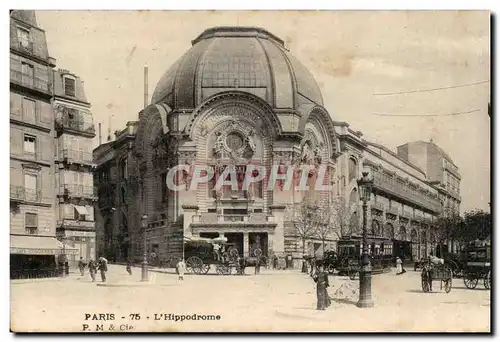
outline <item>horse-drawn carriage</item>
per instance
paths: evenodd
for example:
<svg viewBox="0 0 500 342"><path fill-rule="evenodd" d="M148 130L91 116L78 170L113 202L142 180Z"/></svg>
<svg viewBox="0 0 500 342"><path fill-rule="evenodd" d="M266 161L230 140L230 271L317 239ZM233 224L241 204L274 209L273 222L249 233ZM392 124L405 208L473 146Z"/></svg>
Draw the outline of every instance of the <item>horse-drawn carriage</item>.
<svg viewBox="0 0 500 342"><path fill-rule="evenodd" d="M213 239L203 238L190 238L184 237L184 256L186 263L187 271L196 274L207 274L212 266L210 265L215 265L216 273L223 275L231 274L232 267L238 267L238 262L239 252L235 243L228 243L226 238L217 238Z"/></svg>
<svg viewBox="0 0 500 342"><path fill-rule="evenodd" d="M351 237L344 237L339 240L337 246L337 251L336 260L334 268L337 269L338 273L348 275L350 279L355 279L359 272L361 267L362 257L362 238L357 236L353 236ZM389 271L394 262L392 240L381 238L370 237L367 239L368 245L368 255L369 255L373 273L380 273ZM331 266L327 268L330 270Z"/></svg>
<svg viewBox="0 0 500 342"><path fill-rule="evenodd" d="M465 268L463 272L464 285L469 289L474 289L482 278L484 287L487 289L491 289L491 245L483 244L470 244L467 249L467 259Z"/></svg>
<svg viewBox="0 0 500 342"><path fill-rule="evenodd" d="M451 291L453 274L449 266L444 264L440 264L436 265L432 263L430 259L426 259L429 261L422 266L421 279L422 288L423 292L427 292L432 291L432 283L435 279L440 281L440 288L442 289L444 284L445 293L449 293Z"/></svg>

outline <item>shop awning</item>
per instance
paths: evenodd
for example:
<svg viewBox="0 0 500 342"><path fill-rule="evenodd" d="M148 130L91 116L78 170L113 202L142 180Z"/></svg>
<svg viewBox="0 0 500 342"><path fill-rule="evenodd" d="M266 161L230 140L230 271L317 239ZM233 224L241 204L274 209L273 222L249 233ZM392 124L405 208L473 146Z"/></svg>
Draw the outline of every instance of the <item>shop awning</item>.
<svg viewBox="0 0 500 342"><path fill-rule="evenodd" d="M10 253L13 254L38 255L43 255L78 254L78 249L65 245L64 245L54 237L32 236L18 236L12 235L10 238Z"/></svg>
<svg viewBox="0 0 500 342"><path fill-rule="evenodd" d="M76 205L74 206L77 211L80 215L89 215L89 213L84 206L80 206Z"/></svg>

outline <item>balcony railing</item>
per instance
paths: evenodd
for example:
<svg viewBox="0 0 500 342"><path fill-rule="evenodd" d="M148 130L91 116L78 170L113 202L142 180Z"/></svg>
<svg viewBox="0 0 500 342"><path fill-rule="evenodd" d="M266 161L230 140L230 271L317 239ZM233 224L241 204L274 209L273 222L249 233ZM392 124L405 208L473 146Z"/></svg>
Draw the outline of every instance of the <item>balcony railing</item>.
<svg viewBox="0 0 500 342"><path fill-rule="evenodd" d="M59 130L65 129L69 129L80 132L92 134L95 134L95 127L93 123L92 122L88 122L82 119L78 118L71 119L69 118L63 118L65 119L58 120L56 123L56 128Z"/></svg>
<svg viewBox="0 0 500 342"><path fill-rule="evenodd" d="M397 207L391 207L387 209L387 212L394 215L399 215L399 211Z"/></svg>
<svg viewBox="0 0 500 342"><path fill-rule="evenodd" d="M75 184L64 184L61 190L63 194L63 195L68 196L75 197L90 198L92 199L97 197L97 192L95 188L91 186L86 186Z"/></svg>
<svg viewBox="0 0 500 342"><path fill-rule="evenodd" d="M381 211L385 210L384 209L384 204L380 202L379 202L376 201L371 203L371 208L374 209Z"/></svg>
<svg viewBox="0 0 500 342"><path fill-rule="evenodd" d="M38 203L42 202L43 198L42 197L42 193L40 190L30 189L20 186L11 185L10 188L10 198L12 201L27 202L33 202Z"/></svg>
<svg viewBox="0 0 500 342"><path fill-rule="evenodd" d="M402 181L378 171L374 171L373 174L374 187L403 199L410 203L414 203L421 207L425 208L434 212L439 212L441 209L441 205L438 199L425 194L417 190L413 191Z"/></svg>
<svg viewBox="0 0 500 342"><path fill-rule="evenodd" d="M261 223L270 222L269 217L264 213L253 213L249 215L238 215L234 214L219 215L216 213L202 213L199 215L193 215L193 222L198 223L210 223L233 222L238 223L238 222Z"/></svg>
<svg viewBox="0 0 500 342"><path fill-rule="evenodd" d="M11 47L14 47L16 50L30 54L33 54L33 43L32 41L22 42L18 41L17 44L15 43L12 44Z"/></svg>
<svg viewBox="0 0 500 342"><path fill-rule="evenodd" d="M77 162L87 164L92 164L93 158L92 153L79 150L69 149L64 149L63 152L63 158L68 160L70 162Z"/></svg>
<svg viewBox="0 0 500 342"><path fill-rule="evenodd" d="M23 73L23 72L11 69L10 72L10 76L11 82L36 90L46 93L51 93L51 86L49 82L45 80L37 78L32 75Z"/></svg>
<svg viewBox="0 0 500 342"><path fill-rule="evenodd" d="M62 219L64 220L59 220L57 223L58 227L67 228L75 228L87 230L93 230L95 226L94 225L94 221L85 221L70 219Z"/></svg>

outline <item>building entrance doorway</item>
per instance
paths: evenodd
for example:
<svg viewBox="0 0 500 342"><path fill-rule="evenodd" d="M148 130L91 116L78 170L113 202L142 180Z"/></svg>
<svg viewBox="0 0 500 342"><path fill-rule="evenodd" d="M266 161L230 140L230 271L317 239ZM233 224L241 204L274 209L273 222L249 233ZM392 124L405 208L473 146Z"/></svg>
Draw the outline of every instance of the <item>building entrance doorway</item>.
<svg viewBox="0 0 500 342"><path fill-rule="evenodd" d="M249 233L249 256L251 257L255 257L255 251L259 248L262 252L262 256L268 256L268 234L266 233Z"/></svg>
<svg viewBox="0 0 500 342"><path fill-rule="evenodd" d="M234 244L237 249L240 256L243 256L243 233L226 233L224 234L227 239L227 243L230 244Z"/></svg>

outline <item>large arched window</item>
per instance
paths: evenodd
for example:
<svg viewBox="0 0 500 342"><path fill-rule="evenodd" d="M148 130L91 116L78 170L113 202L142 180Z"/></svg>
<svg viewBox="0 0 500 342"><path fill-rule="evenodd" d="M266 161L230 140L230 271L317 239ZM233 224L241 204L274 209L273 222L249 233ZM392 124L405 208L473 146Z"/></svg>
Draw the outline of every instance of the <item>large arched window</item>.
<svg viewBox="0 0 500 342"><path fill-rule="evenodd" d="M381 236L382 231L380 222L379 222L376 220L372 220L372 232L371 232L373 236Z"/></svg>
<svg viewBox="0 0 500 342"><path fill-rule="evenodd" d="M357 178L358 177L357 162L354 158L349 158L348 165L348 177L349 181L353 181L352 180Z"/></svg>
<svg viewBox="0 0 500 342"><path fill-rule="evenodd" d="M411 242L416 243L418 238L418 237L417 233L415 229L412 229L411 234L410 233Z"/></svg>
<svg viewBox="0 0 500 342"><path fill-rule="evenodd" d="M349 223L349 230L348 235L355 234L359 232L360 230L358 216L356 211L354 211L351 215Z"/></svg>
<svg viewBox="0 0 500 342"><path fill-rule="evenodd" d="M427 232L425 231L423 231L421 232L420 241L423 245L424 244L427 242Z"/></svg>
<svg viewBox="0 0 500 342"><path fill-rule="evenodd" d="M406 228L403 226L400 227L399 235L399 239L403 241L407 240L406 239Z"/></svg>
<svg viewBox="0 0 500 342"><path fill-rule="evenodd" d="M388 236L390 239L394 239L394 235L395 235L394 231L394 227L391 223L387 222L385 226L385 231Z"/></svg>

